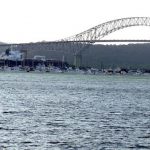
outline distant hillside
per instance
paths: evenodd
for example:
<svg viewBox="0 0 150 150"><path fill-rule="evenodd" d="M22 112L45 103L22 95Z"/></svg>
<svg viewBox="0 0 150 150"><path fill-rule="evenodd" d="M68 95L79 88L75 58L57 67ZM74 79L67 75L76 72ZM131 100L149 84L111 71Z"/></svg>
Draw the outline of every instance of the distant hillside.
<svg viewBox="0 0 150 150"><path fill-rule="evenodd" d="M85 66L101 68L116 67L123 67L142 68L150 68L150 44L130 44L128 45L95 45L91 46L87 49L82 52L82 65ZM73 52L69 53L67 53L66 54L66 50L63 50L63 46L61 51L57 50L58 51L51 51L50 45L46 44L41 44L43 45L38 44L32 45L17 46L19 50L26 50L28 51L27 56L29 58L33 58L35 54L36 55L42 55L46 56L47 59L53 59L62 60L63 55L65 56L65 60L71 64L73 64L73 59L74 57ZM1 46L0 49L1 52L6 50L7 47L8 49L8 46ZM67 51L70 51L69 48Z"/></svg>
<svg viewBox="0 0 150 150"><path fill-rule="evenodd" d="M127 45L95 45L83 52L83 64L89 66L101 68L102 67L117 67L117 66L138 68L142 67L146 68L150 68L150 44L131 44Z"/></svg>
<svg viewBox="0 0 150 150"><path fill-rule="evenodd" d="M0 45L6 44L7 43L1 42L0 41Z"/></svg>

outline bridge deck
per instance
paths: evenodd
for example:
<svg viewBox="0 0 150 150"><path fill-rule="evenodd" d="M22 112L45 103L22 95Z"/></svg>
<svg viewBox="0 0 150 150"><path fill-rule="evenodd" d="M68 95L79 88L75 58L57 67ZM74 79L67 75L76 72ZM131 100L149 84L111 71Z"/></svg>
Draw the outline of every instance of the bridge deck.
<svg viewBox="0 0 150 150"><path fill-rule="evenodd" d="M84 41L55 41L43 42L29 43L14 43L4 44L0 44L0 46L10 46L17 45L15 46L20 45L27 45L42 44L54 44L59 43L57 44L62 43L105 43L112 42L114 43L117 42L115 43L119 42L124 43L122 42L133 43L150 43L150 40L94 40L92 41L86 40Z"/></svg>

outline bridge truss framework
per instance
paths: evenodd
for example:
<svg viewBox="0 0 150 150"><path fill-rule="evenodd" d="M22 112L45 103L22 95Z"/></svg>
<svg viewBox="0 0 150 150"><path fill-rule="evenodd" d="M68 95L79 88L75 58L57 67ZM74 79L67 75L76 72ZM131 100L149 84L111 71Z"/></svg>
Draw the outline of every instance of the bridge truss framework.
<svg viewBox="0 0 150 150"><path fill-rule="evenodd" d="M100 42L142 42L150 42L150 40L101 40L101 39L109 34L118 30L123 29L128 27L137 26L150 26L150 17L132 17L128 18L123 18L106 22L80 33L73 36L56 41L45 42L31 43L12 44L4 44L0 45L1 46L5 46L3 45L10 46L20 46L29 45L40 44L41 46L44 44L50 45L48 46L50 47L49 49L53 51L54 50L58 51L63 49L63 51L68 51L69 50L73 53L75 57L75 61L74 65L76 66L80 66L81 60L81 52L90 47L93 43Z"/></svg>

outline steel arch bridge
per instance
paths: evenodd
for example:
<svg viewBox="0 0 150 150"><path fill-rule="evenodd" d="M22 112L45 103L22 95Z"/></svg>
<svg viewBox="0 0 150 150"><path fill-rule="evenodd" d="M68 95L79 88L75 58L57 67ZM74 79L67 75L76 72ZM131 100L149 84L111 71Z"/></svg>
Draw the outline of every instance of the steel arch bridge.
<svg viewBox="0 0 150 150"><path fill-rule="evenodd" d="M124 28L135 26L150 26L150 17L131 17L129 18L123 18L106 22L99 25L91 28L85 31L70 37L62 39L61 41L66 41L83 42L95 42L99 41L104 37L111 33Z"/></svg>
<svg viewBox="0 0 150 150"><path fill-rule="evenodd" d="M150 40L102 40L102 38L112 33L121 29L128 28L126 27L139 26L150 26L150 17L131 17L129 18L123 18L110 21L106 22L91 28L85 31L70 37L62 39L61 41L66 41L75 43L77 46L77 43L80 43L77 49L74 53L75 55L74 63L76 66L80 66L82 57L81 54L81 52L89 47L92 43L99 42L150 42Z"/></svg>
<svg viewBox="0 0 150 150"><path fill-rule="evenodd" d="M102 38L114 32L128 27L137 26L150 26L150 17L131 17L129 18L123 18L110 21L100 24L85 31L70 37L54 41L44 42L30 43L10 44L5 44L5 46L18 46L22 48L20 49L27 49L26 45L27 46L32 46L37 44L43 47L43 45L46 47L48 47L48 50L53 51L63 52L64 54L64 50L67 53L73 53L75 57L74 62L74 63L76 66L80 66L81 60L81 52L87 49L91 45L96 42L150 42L150 39L146 40L103 40ZM4 44L0 45L0 46L4 46Z"/></svg>
<svg viewBox="0 0 150 150"><path fill-rule="evenodd" d="M140 40L103 40L102 38L112 33L121 29L128 28L126 27L139 26L150 26L150 17L131 17L129 18L123 18L110 21L106 22L91 28L85 31L80 33L73 36L58 40L54 41L43 42L31 43L21 43L15 44L17 43L11 44L1 44L0 46L5 46L3 45L10 46L16 45L14 46L21 45L25 45L42 44L40 45L48 44L52 45L52 47L57 49L57 45L59 49L59 45L63 46L65 47L67 43L69 46L73 46L73 44L81 43L84 44L99 42L150 42L150 39Z"/></svg>

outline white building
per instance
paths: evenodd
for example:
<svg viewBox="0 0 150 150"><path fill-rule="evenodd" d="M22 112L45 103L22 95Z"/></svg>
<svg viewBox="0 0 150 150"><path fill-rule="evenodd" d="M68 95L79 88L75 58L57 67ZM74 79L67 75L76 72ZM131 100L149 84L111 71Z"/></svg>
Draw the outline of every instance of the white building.
<svg viewBox="0 0 150 150"><path fill-rule="evenodd" d="M2 52L0 55L0 59L2 59L7 60L5 59L10 60L21 60L23 55L24 54L19 51L16 51L10 50L8 54L5 53L7 52Z"/></svg>
<svg viewBox="0 0 150 150"><path fill-rule="evenodd" d="M46 60L45 56L36 55L36 57L35 55L33 59L38 60L46 61L44 60Z"/></svg>

